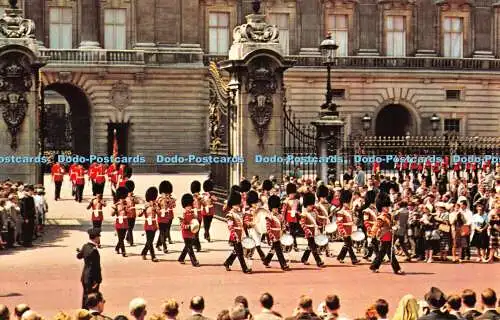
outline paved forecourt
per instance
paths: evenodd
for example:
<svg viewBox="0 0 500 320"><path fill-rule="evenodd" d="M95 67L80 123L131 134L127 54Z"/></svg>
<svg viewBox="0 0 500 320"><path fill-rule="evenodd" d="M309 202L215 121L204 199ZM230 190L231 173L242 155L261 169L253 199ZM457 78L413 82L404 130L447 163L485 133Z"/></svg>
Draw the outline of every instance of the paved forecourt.
<svg viewBox="0 0 500 320"><path fill-rule="evenodd" d="M126 248L130 257L124 258L113 252L117 240L111 223L105 223L103 230L101 255L104 281L101 288L106 300L105 310L108 315L127 314L128 303L133 297L142 296L148 301L150 314L157 313L163 300L172 297L176 298L181 305L181 319L189 315L189 298L195 295L203 295L206 299L206 313L214 318L219 310L230 307L235 296L242 295L248 297L253 312L259 312L258 296L267 290L274 295L277 310L287 315L291 314L301 293L312 295L316 306L327 294L335 293L341 296L342 313L354 317L362 316L368 305L378 298L383 297L389 301L392 315L400 297L409 292L419 298L432 286L438 286L448 293L470 288L479 291L489 286L500 291L500 278L497 264L481 264L465 263L461 265L447 264L404 263L405 276L393 275L389 265L383 265L379 274L371 274L366 263L356 266L338 263L335 258L326 258L327 268L317 270L311 257L311 266L305 266L299 262L301 253L290 253L292 272L281 272L277 261L273 261L271 270L264 268L258 259L253 262L254 273L249 275L241 273L238 262L234 263L232 272L226 272L222 264L229 253L227 226L222 222L215 219L212 232L215 241L207 244L202 240L203 252L197 254L202 267L194 269L188 262L183 266L176 261L183 246L178 228L174 226L173 239L176 243L169 246L169 254L158 253L159 263L141 260L140 254L146 238L142 236L142 221L137 225L135 235L138 246ZM36 242L35 248L0 251L0 303L5 303L11 307L24 301L46 317L50 317L60 310L71 312L80 306L82 288L79 281L83 262L75 258L77 248L87 241L86 229L90 226L89 215L84 209L85 203L78 204L68 199L71 195L69 190L64 190L62 201L50 202L50 217L56 217L58 225L49 226L42 242ZM139 196L152 181L155 186L163 179L172 180L177 198L188 189L190 181L196 178L202 180L204 176L172 175L135 177ZM305 241L300 239L301 250L305 249ZM340 244L335 243L335 254L340 250ZM175 214L180 215L180 208Z"/></svg>

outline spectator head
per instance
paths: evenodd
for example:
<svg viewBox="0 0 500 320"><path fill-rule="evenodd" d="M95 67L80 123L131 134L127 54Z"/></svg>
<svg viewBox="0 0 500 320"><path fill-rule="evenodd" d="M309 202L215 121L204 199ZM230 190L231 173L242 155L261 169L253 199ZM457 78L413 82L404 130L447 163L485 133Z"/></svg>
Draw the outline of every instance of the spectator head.
<svg viewBox="0 0 500 320"><path fill-rule="evenodd" d="M42 320L42 317L38 314L35 312L31 310L27 310L29 311L24 312L21 318L23 320Z"/></svg>
<svg viewBox="0 0 500 320"><path fill-rule="evenodd" d="M163 314L169 317L170 318L176 318L179 312L179 305L175 299L170 299L166 301L165 301L162 306Z"/></svg>
<svg viewBox="0 0 500 320"><path fill-rule="evenodd" d="M450 295L447 300L447 306L448 310L453 311L459 311L461 307L461 297L455 294L451 295Z"/></svg>
<svg viewBox="0 0 500 320"><path fill-rule="evenodd" d="M140 298L134 298L129 304L129 309L130 315L137 319L144 319L147 313L146 308L146 302L144 299Z"/></svg>
<svg viewBox="0 0 500 320"><path fill-rule="evenodd" d="M84 309L80 309L76 311L76 320L90 320L91 318L90 312L88 310Z"/></svg>
<svg viewBox="0 0 500 320"><path fill-rule="evenodd" d="M389 311L389 306L387 301L383 299L378 299L375 304L375 307L376 311L380 318L386 319Z"/></svg>
<svg viewBox="0 0 500 320"><path fill-rule="evenodd" d="M242 303L238 303L231 309L229 315L231 320L243 320L247 319L247 310Z"/></svg>
<svg viewBox="0 0 500 320"><path fill-rule="evenodd" d="M336 295L328 295L325 300L325 305L327 309L328 312L335 312L340 309L340 300L338 296Z"/></svg>
<svg viewBox="0 0 500 320"><path fill-rule="evenodd" d="M268 309L272 309L274 302L272 295L268 293L263 293L260 298L260 302L263 308Z"/></svg>
<svg viewBox="0 0 500 320"><path fill-rule="evenodd" d="M113 320L128 320L128 318L124 315L120 315L116 316Z"/></svg>
<svg viewBox="0 0 500 320"><path fill-rule="evenodd" d="M312 298L306 295L302 295L299 300L299 307L302 311L311 312L312 312L312 304L313 306Z"/></svg>
<svg viewBox="0 0 500 320"><path fill-rule="evenodd" d="M0 304L0 320L9 320L10 318L10 312L7 306L2 304Z"/></svg>
<svg viewBox="0 0 500 320"><path fill-rule="evenodd" d="M397 307L394 315L392 319L395 320L416 320L419 316L419 307L417 301L413 295L408 294L402 297Z"/></svg>
<svg viewBox="0 0 500 320"><path fill-rule="evenodd" d="M248 309L249 307L248 301L245 297L241 296L237 296L234 301L235 305L238 304L242 304L244 308Z"/></svg>
<svg viewBox="0 0 500 320"><path fill-rule="evenodd" d="M205 306L204 298L201 296L196 296L192 298L190 302L190 309L195 312L201 313L204 310Z"/></svg>
<svg viewBox="0 0 500 320"><path fill-rule="evenodd" d="M70 316L67 314L61 311L59 312L54 316L53 320L71 320L71 316Z"/></svg>
<svg viewBox="0 0 500 320"><path fill-rule="evenodd" d="M432 287L429 292L424 295L424 297L430 308L435 309L439 309L445 305L446 301L446 297L442 291L438 288L434 287Z"/></svg>
<svg viewBox="0 0 500 320"><path fill-rule="evenodd" d="M366 320L377 320L377 315L376 306L374 305L372 305L366 310L365 315Z"/></svg>
<svg viewBox="0 0 500 320"><path fill-rule="evenodd" d="M217 316L216 320L231 320L230 315L230 311L226 309L225 309L220 312L219 313Z"/></svg>
<svg viewBox="0 0 500 320"><path fill-rule="evenodd" d="M88 309L97 310L101 314L104 310L104 305L106 301L104 299L102 293L98 292L96 293L92 293L88 295L87 296L87 307Z"/></svg>
<svg viewBox="0 0 500 320"><path fill-rule="evenodd" d="M462 293L462 296L461 296L464 306L468 308L474 308L477 301L476 294L473 290L469 289L465 289Z"/></svg>
<svg viewBox="0 0 500 320"><path fill-rule="evenodd" d="M17 318L20 319L21 319L22 315L27 311L31 309L30 308L28 305L24 304L20 304L15 307L14 312Z"/></svg>
<svg viewBox="0 0 500 320"><path fill-rule="evenodd" d="M496 302L497 302L497 298L496 294L494 290L490 288L488 288L482 292L481 295L481 300L484 307L491 308L495 308Z"/></svg>

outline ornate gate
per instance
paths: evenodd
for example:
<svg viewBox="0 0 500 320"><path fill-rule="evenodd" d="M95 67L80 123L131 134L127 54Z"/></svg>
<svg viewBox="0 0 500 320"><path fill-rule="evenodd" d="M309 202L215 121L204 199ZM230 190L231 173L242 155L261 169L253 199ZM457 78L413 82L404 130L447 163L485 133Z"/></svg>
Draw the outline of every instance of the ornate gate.
<svg viewBox="0 0 500 320"><path fill-rule="evenodd" d="M220 73L216 63L211 62L209 66L209 106L210 154L214 156L230 156L231 152L229 142L228 130L230 125L230 106L232 102L230 95L230 91ZM210 175L215 185L214 191L220 201L219 204L226 198L229 187L229 164L218 164L212 163L210 168L211 172Z"/></svg>

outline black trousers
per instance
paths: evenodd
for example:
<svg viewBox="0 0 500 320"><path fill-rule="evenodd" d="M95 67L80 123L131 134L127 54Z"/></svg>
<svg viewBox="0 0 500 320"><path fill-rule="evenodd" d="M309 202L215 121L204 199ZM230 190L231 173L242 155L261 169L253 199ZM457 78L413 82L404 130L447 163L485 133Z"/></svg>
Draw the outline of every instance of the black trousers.
<svg viewBox="0 0 500 320"><path fill-rule="evenodd" d="M117 246L116 244L115 251L116 251L119 253L120 253L120 249L122 254L125 254L125 246L124 242L127 230L128 229L117 229L118 241Z"/></svg>
<svg viewBox="0 0 500 320"><path fill-rule="evenodd" d="M373 254L377 255L379 250L379 243L378 239L374 238L373 238L368 246L366 256L365 254L365 258L370 258Z"/></svg>
<svg viewBox="0 0 500 320"><path fill-rule="evenodd" d="M200 241L199 236L200 231L198 229L198 231L195 235L195 237L193 243L194 248L198 251L202 250L201 249L201 245Z"/></svg>
<svg viewBox="0 0 500 320"><path fill-rule="evenodd" d="M58 181L60 182L54 182L55 186L55 200L61 199L60 198L61 189L62 185L62 181Z"/></svg>
<svg viewBox="0 0 500 320"><path fill-rule="evenodd" d="M297 237L299 233L300 228L301 228L299 223L291 222L289 224L290 234L293 238L294 240L293 245L296 249L297 247Z"/></svg>
<svg viewBox="0 0 500 320"><path fill-rule="evenodd" d="M28 220L28 222L23 222L22 227L22 238L23 246L30 246L32 245L34 232L35 222L34 220Z"/></svg>
<svg viewBox="0 0 500 320"><path fill-rule="evenodd" d="M272 246L269 252L266 257L262 260L266 266L270 263L274 255L274 251L276 254L281 268L284 269L287 267L286 263L286 259L285 259L280 241L277 241L273 242Z"/></svg>
<svg viewBox="0 0 500 320"><path fill-rule="evenodd" d="M92 220L93 228L97 228L101 229L102 225L102 220Z"/></svg>
<svg viewBox="0 0 500 320"><path fill-rule="evenodd" d="M82 282L83 289L82 308L83 309L87 309L87 297L89 294L99 292L99 291L100 283L99 285L98 283L96 288L92 288L93 285L91 284L87 284Z"/></svg>
<svg viewBox="0 0 500 320"><path fill-rule="evenodd" d="M92 192L93 196L96 196L97 193L96 184L94 181L91 181L92 187Z"/></svg>
<svg viewBox="0 0 500 320"><path fill-rule="evenodd" d="M102 184L96 183L95 184L95 192L96 194L100 194L102 195L104 191L105 183L100 183Z"/></svg>
<svg viewBox="0 0 500 320"><path fill-rule="evenodd" d="M76 187L76 191L75 198L76 201L81 202L83 198L83 196L84 184L78 185L77 183Z"/></svg>
<svg viewBox="0 0 500 320"><path fill-rule="evenodd" d="M404 250L403 251L407 258L410 258L411 256L410 252L409 252L407 244L405 240L405 236L399 236L399 234L397 238L402 250Z"/></svg>
<svg viewBox="0 0 500 320"><path fill-rule="evenodd" d="M301 259L301 263L306 263L308 260L311 253L312 251L312 254L318 266L322 265L323 263L321 259L317 250L317 246L315 242L314 241L314 237L309 237L311 238L307 238L308 243L308 247L305 251Z"/></svg>
<svg viewBox="0 0 500 320"><path fill-rule="evenodd" d="M470 235L465 237L466 243L466 245L462 248L461 259L465 259L466 257L470 259L471 255L470 239Z"/></svg>
<svg viewBox="0 0 500 320"><path fill-rule="evenodd" d="M166 236L166 237L170 243L172 241L171 239L171 235L170 233L171 227L173 220L171 220L167 223Z"/></svg>
<svg viewBox="0 0 500 320"><path fill-rule="evenodd" d="M234 242L233 245L233 250L229 256L224 263L225 266L231 266L234 262L237 257L239 261L241 266L241 267L244 272L248 270L248 268L245 261L243 253L243 248L241 242Z"/></svg>
<svg viewBox="0 0 500 320"><path fill-rule="evenodd" d="M126 237L126 241L131 245L135 244L134 243L133 232L133 230L135 226L135 222L136 218L129 218L127 219L128 223L128 227Z"/></svg>
<svg viewBox="0 0 500 320"><path fill-rule="evenodd" d="M425 256L425 240L423 236L417 236L414 241L415 241L415 255L418 257L424 258Z"/></svg>
<svg viewBox="0 0 500 320"><path fill-rule="evenodd" d="M164 251L168 250L167 249L166 238L166 233L168 225L167 223L159 223L159 236L157 241L156 246L158 249L161 245L162 246Z"/></svg>
<svg viewBox="0 0 500 320"><path fill-rule="evenodd" d="M178 259L179 262L184 262L186 255L189 255L192 265L194 265L198 264L195 254L193 250L194 243L194 239L186 238L188 239L184 239L185 246Z"/></svg>
<svg viewBox="0 0 500 320"><path fill-rule="evenodd" d="M213 216L209 215L211 216L205 216L203 217L204 233L204 239L208 241L210 241L210 229L213 218Z"/></svg>
<svg viewBox="0 0 500 320"><path fill-rule="evenodd" d="M9 224L7 226L7 232L2 236L5 236L4 241L8 244L6 244L8 248L12 248L14 245L15 241L14 236L15 238L15 228L13 225Z"/></svg>
<svg viewBox="0 0 500 320"><path fill-rule="evenodd" d="M350 236L348 237L344 237L344 244L337 258L339 260L344 260L344 259L348 253L351 260L353 262L357 261L357 258L354 251L352 246L353 244L351 237Z"/></svg>
<svg viewBox="0 0 500 320"><path fill-rule="evenodd" d="M401 268L393 250L392 251L392 258L391 255L391 249L392 243L388 241L382 241L381 243L380 250L378 254L372 263L370 267L371 270L378 270L380 267L382 263L385 256L386 256L390 259L392 268L394 272L398 272Z"/></svg>
<svg viewBox="0 0 500 320"><path fill-rule="evenodd" d="M148 251L150 252L151 256L152 260L153 259L155 258L155 254L153 245L154 239L156 232L156 230L147 230L146 233L146 243L141 253L142 256L146 256Z"/></svg>

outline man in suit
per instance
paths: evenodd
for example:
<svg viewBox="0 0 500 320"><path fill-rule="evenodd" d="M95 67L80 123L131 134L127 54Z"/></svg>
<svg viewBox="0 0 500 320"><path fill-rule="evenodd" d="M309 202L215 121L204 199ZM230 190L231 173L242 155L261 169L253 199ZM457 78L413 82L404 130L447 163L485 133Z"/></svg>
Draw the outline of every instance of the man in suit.
<svg viewBox="0 0 500 320"><path fill-rule="evenodd" d="M461 303L461 298L459 295L453 294L455 295L450 295L447 300L446 309L450 314L455 316L460 320L464 320L464 316L460 313Z"/></svg>
<svg viewBox="0 0 500 320"><path fill-rule="evenodd" d="M98 250L100 243L100 229L94 228L88 230L89 237L90 241L82 246L82 249L77 249L77 259L84 259L84 266L81 278L83 289L82 310L87 308L86 298L88 294L99 292L99 287L102 281L100 258Z"/></svg>
<svg viewBox="0 0 500 320"><path fill-rule="evenodd" d="M489 288L488 288L481 293L481 300L483 308L483 314L475 318L477 320L500 320L500 315L495 308L496 307L497 299L496 293L493 289Z"/></svg>
<svg viewBox="0 0 500 320"><path fill-rule="evenodd" d="M277 312L272 310L272 309L274 302L272 295L268 293L264 293L260 298L260 303L262 307L262 311L254 317L254 320L277 320L282 319L282 316Z"/></svg>
<svg viewBox="0 0 500 320"><path fill-rule="evenodd" d="M441 309L446 303L446 297L442 291L436 287L432 287L429 292L424 295L424 299L425 299L429 306L430 312L426 315L419 317L418 320L457 320L457 316L451 315L447 312L443 312Z"/></svg>
<svg viewBox="0 0 500 320"><path fill-rule="evenodd" d="M287 320L317 320L321 319L313 312L312 301L312 300L309 296L303 295L302 295L299 300L299 304L297 308L296 308L292 317L289 317L285 319Z"/></svg>
<svg viewBox="0 0 500 320"><path fill-rule="evenodd" d="M192 315L186 318L186 320L210 320L210 319L202 315L205 305L204 298L201 296L196 296L191 299L190 304L190 308L192 312Z"/></svg>
<svg viewBox="0 0 500 320"><path fill-rule="evenodd" d="M23 246L28 247L32 246L35 224L36 211L35 206L33 195L34 190L33 186L29 185L25 187L24 197L20 199L20 212L22 219L22 230Z"/></svg>
<svg viewBox="0 0 500 320"><path fill-rule="evenodd" d="M472 320L477 317L481 315L481 311L480 313L475 307L477 301L476 294L473 290L469 289L465 289L462 293L461 298L462 298L462 302L465 308L463 312L462 311L462 316L467 320Z"/></svg>

